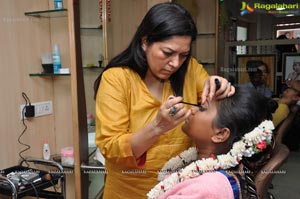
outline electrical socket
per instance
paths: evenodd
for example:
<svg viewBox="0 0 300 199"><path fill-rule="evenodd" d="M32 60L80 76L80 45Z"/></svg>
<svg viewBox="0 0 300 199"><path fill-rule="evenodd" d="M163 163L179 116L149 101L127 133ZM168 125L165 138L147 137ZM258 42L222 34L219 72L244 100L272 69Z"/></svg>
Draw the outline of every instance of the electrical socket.
<svg viewBox="0 0 300 199"><path fill-rule="evenodd" d="M35 116L33 117L38 117L46 115L49 115L53 113L53 110L52 101L42 101L44 102L31 103L31 105L33 105L35 109ZM23 118L22 113L23 109L25 105L26 104L22 104L21 106L20 104L20 109L21 119ZM23 117L26 119L28 119L25 116Z"/></svg>

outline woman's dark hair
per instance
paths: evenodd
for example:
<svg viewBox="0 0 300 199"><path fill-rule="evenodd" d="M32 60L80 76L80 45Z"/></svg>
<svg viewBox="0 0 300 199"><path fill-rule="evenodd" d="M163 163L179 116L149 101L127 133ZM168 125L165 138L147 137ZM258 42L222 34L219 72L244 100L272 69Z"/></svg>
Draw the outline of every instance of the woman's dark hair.
<svg viewBox="0 0 300 199"><path fill-rule="evenodd" d="M103 72L113 67L127 67L138 73L141 78L144 79L148 69L148 65L145 53L142 47L142 40L146 39L147 45L151 45L155 42L163 41L168 39L173 36L191 36L193 42L196 38L197 34L197 28L189 12L182 6L176 3L161 3L153 6L147 13L138 28L132 40L127 48L122 52L111 60L100 75L99 75L94 84L95 97L99 87L102 75ZM170 78L172 88L175 95L182 96L184 79L190 57L190 54L180 68Z"/></svg>
<svg viewBox="0 0 300 199"><path fill-rule="evenodd" d="M237 86L236 89L235 94L232 96L220 101L218 107L218 113L214 121L214 125L218 128L222 128L226 127L229 128L231 133L230 138L231 143L245 134L251 131L261 123L262 121L267 119L270 120L272 119L272 113L276 110L278 106L277 102L271 99L266 97L257 91L253 88L245 87L241 86Z"/></svg>

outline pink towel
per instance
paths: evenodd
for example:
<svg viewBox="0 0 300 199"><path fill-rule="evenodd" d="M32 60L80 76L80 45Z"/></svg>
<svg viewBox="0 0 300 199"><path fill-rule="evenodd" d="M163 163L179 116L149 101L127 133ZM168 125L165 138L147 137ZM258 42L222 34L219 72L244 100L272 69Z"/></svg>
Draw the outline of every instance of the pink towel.
<svg viewBox="0 0 300 199"><path fill-rule="evenodd" d="M191 179L185 181L174 186L158 198L160 199L234 199L233 191L231 185L229 181L225 175L219 172L213 172L209 173L206 173L198 177Z"/></svg>

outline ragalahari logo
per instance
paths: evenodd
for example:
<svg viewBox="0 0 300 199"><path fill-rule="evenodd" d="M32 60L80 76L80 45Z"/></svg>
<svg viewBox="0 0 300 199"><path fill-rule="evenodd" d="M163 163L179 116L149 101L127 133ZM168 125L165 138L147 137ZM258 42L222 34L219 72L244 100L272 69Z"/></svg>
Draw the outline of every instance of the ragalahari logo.
<svg viewBox="0 0 300 199"><path fill-rule="evenodd" d="M254 10L250 5L243 1L242 2L242 6L240 10L241 10L240 15L242 16L246 14L254 12Z"/></svg>

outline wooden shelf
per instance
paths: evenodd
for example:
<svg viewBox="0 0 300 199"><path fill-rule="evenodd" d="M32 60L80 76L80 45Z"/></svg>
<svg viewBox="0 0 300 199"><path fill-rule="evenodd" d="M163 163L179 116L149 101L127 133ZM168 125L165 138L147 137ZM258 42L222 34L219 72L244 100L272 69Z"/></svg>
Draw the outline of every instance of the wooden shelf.
<svg viewBox="0 0 300 199"><path fill-rule="evenodd" d="M37 11L27 12L23 13L27 16L38 17L50 18L61 17L66 17L67 15L67 9L57 9L53 10L47 10Z"/></svg>
<svg viewBox="0 0 300 199"><path fill-rule="evenodd" d="M281 45L294 44L298 44L300 43L300 39L292 39L278 40L274 39L276 40L263 40L245 41L235 41L225 42L225 47L234 46L260 46L277 45Z"/></svg>
<svg viewBox="0 0 300 199"><path fill-rule="evenodd" d="M216 34L212 32L208 32L204 33L206 32L200 32L202 33L198 33L197 36L215 36Z"/></svg>

